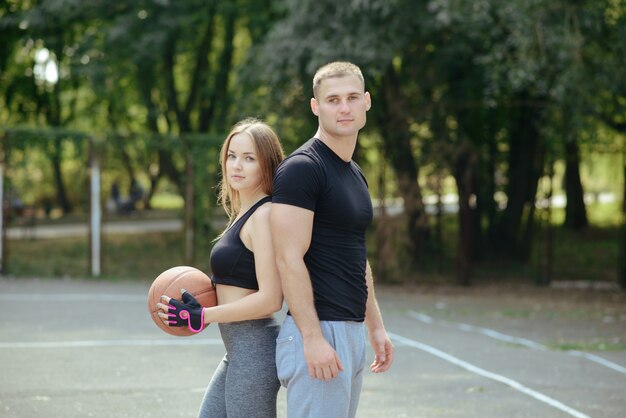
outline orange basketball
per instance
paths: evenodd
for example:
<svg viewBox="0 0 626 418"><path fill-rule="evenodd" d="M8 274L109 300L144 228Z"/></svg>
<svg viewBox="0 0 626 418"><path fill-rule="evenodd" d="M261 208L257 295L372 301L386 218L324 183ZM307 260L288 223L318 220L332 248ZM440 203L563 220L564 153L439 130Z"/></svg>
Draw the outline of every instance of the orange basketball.
<svg viewBox="0 0 626 418"><path fill-rule="evenodd" d="M181 289L184 289L195 297L203 307L211 307L217 305L217 299L214 287L209 277L201 271L193 267L185 266L178 266L169 269L161 273L154 281L149 289L148 300L148 308L152 319L156 325L164 331L175 336L189 336L195 334L186 327L171 327L163 323L158 314L158 310L155 304L159 303L162 294L181 301Z"/></svg>

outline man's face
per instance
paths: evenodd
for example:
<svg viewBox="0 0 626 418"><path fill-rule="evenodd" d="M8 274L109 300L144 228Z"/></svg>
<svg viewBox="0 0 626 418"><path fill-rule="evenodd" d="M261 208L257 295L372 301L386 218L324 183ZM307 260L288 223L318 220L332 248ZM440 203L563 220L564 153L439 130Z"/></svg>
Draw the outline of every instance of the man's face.
<svg viewBox="0 0 626 418"><path fill-rule="evenodd" d="M319 119L320 128L328 135L334 138L349 137L357 135L360 129L364 127L366 122L366 113L371 107L370 93L364 92L364 85L357 76L350 75L346 76L324 79L317 90L316 98L311 99L311 107L313 112Z"/></svg>

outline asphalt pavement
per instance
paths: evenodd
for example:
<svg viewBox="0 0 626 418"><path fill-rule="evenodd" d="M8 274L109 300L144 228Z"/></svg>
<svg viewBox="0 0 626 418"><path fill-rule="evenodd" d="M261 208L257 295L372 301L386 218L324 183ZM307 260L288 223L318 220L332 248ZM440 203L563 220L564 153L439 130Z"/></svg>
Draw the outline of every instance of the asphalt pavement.
<svg viewBox="0 0 626 418"><path fill-rule="evenodd" d="M12 239L41 239L82 236L87 237L89 232L88 223L48 224L35 224L14 226L7 229L7 238ZM183 224L180 219L128 219L102 223L102 232L105 234L134 234L150 232L173 232L182 230Z"/></svg>
<svg viewBox="0 0 626 418"><path fill-rule="evenodd" d="M394 365L388 373L378 375L366 372L358 417L475 417L486 418L519 417L594 417L617 418L626 416L626 351L583 353L549 348L549 342L560 337L583 341L626 337L626 313L622 310L623 299L612 305L597 306L586 298L572 315L561 313L557 305L547 310L537 310L537 299L500 295L472 300L454 293L381 287L377 292L387 329L391 333L396 349ZM210 326L199 335L191 337L172 337L158 329L151 321L146 302L149 283L34 279L0 279L0 302L4 309L0 321L0 417L46 417L53 418L92 417L194 417L207 384L224 351L216 326ZM279 417L285 418L285 393L282 388L279 394ZM544 313L535 315L511 314L526 311ZM374 360L370 348L368 359Z"/></svg>

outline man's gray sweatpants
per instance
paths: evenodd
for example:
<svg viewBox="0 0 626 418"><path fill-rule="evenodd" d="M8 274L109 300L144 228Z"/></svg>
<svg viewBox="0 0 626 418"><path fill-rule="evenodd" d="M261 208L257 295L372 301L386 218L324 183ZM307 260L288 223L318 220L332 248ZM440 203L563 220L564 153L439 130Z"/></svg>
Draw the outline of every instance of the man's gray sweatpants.
<svg viewBox="0 0 626 418"><path fill-rule="evenodd" d="M287 315L277 339L276 362L278 377L282 385L287 388L288 418L350 418L355 417L361 390L366 351L365 346L365 329L363 323L346 321L320 321L320 325L326 339L336 351L344 368L337 377L328 382L311 378L303 353L303 344L301 335L292 317Z"/></svg>

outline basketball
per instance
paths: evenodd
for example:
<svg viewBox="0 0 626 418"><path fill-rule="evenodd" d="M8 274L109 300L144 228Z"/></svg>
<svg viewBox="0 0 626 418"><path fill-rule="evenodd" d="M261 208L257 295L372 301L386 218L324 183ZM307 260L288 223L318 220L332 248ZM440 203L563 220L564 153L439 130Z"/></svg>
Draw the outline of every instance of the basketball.
<svg viewBox="0 0 626 418"><path fill-rule="evenodd" d="M176 336L189 336L195 334L186 327L171 327L163 323L161 319L158 315L158 310L156 306L160 301L162 294L181 301L181 289L184 289L196 298L199 303L204 307L211 307L217 305L217 299L214 287L209 277L201 271L193 267L185 266L178 266L169 269L161 273L154 281L149 289L148 298L148 308L154 323L161 329L167 333Z"/></svg>

